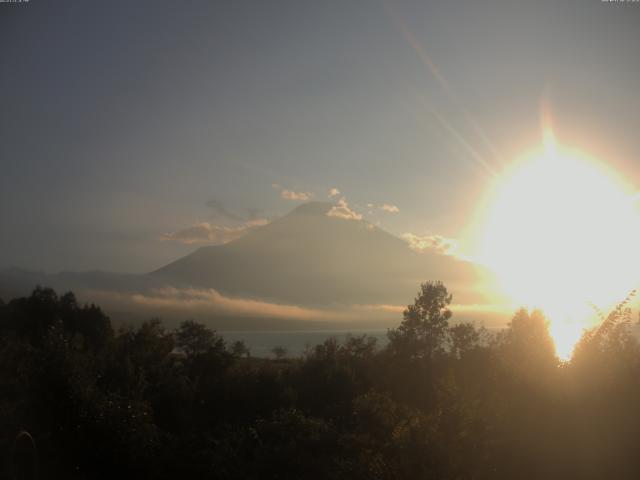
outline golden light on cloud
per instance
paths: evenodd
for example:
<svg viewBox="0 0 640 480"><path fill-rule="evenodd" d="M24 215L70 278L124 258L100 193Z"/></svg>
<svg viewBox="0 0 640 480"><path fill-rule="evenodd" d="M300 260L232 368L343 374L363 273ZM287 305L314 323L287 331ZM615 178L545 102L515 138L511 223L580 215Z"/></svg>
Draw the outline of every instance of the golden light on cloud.
<svg viewBox="0 0 640 480"><path fill-rule="evenodd" d="M497 275L502 292L519 305L541 308L550 320L550 328L559 357L568 358L584 329L594 325L596 319L592 304L606 311L640 284L640 257L637 250L640 245L640 214L635 198L637 194L606 166L582 152L559 144L549 127L543 130L543 147L525 155L495 181L481 209L477 239L477 260L491 268Z"/></svg>

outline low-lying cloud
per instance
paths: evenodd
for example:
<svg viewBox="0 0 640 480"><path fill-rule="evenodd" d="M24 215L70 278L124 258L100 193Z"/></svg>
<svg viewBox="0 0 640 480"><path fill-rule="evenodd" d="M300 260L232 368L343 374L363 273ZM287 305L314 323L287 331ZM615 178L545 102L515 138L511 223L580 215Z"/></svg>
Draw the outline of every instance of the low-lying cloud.
<svg viewBox="0 0 640 480"><path fill-rule="evenodd" d="M491 303L485 304L458 304L454 303L449 306L449 308L452 312L461 314L465 313L478 314L492 313L502 315L508 315L515 311L517 308L510 304L495 304ZM370 305L360 305L356 307L363 310L382 311L402 315L407 307L404 305L382 304L372 304Z"/></svg>
<svg viewBox="0 0 640 480"><path fill-rule="evenodd" d="M344 310L308 308L295 305L278 303L255 299L227 296L214 289L194 288L179 288L169 286L161 288L156 288L144 293L126 293L102 290L85 291L83 296L104 305L117 305L118 309L149 312L159 316L165 313L173 313L179 316L194 315L213 317L222 315L227 316L309 321L339 321L351 319L349 313Z"/></svg>
<svg viewBox="0 0 640 480"><path fill-rule="evenodd" d="M148 294L133 294L131 300L136 304L147 307L159 308L204 310L216 313L221 313L231 315L308 320L327 319L327 312L291 305L273 303L257 300L224 296L215 289L180 289L172 287L155 290Z"/></svg>
<svg viewBox="0 0 640 480"><path fill-rule="evenodd" d="M263 300L225 295L214 289L208 288L179 288L168 286L143 292L134 292L128 293L103 290L87 290L78 292L85 301L95 302L108 309L112 308L118 311L134 312L167 318L193 318L214 322L218 319L229 317L310 322L355 322L362 324L381 321L388 322L389 326L400 324L406 305L382 304L357 304L327 307L309 307ZM504 322L515 308L510 305L484 304L452 304L450 308L460 321L485 320L494 323Z"/></svg>

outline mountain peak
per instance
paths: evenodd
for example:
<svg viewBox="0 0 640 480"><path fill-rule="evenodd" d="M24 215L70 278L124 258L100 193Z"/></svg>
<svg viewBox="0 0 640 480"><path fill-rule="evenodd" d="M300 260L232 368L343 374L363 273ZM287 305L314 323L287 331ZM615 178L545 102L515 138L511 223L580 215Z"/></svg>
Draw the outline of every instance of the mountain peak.
<svg viewBox="0 0 640 480"><path fill-rule="evenodd" d="M474 279L471 266L448 256L431 253L420 254L410 249L406 242L366 222L326 216L336 204L316 201L301 204L288 214L227 244L202 248L151 273L157 281L172 285L215 289L224 294L296 305L381 304L401 304L406 298L410 298L419 282L425 279L439 279L453 284L461 279Z"/></svg>
<svg viewBox="0 0 640 480"><path fill-rule="evenodd" d="M326 215L329 211L334 205L329 202L315 201L305 203L297 207L290 212L289 215L318 215L316 216Z"/></svg>

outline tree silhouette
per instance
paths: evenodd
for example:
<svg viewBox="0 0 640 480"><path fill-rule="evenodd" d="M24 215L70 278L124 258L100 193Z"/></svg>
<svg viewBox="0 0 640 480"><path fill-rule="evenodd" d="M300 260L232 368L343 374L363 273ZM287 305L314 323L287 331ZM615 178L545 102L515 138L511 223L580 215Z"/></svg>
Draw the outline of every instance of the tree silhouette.
<svg viewBox="0 0 640 480"><path fill-rule="evenodd" d="M247 346L244 341L240 340L232 342L231 348L231 352L234 356L239 358L244 357L250 357L250 350Z"/></svg>
<svg viewBox="0 0 640 480"><path fill-rule="evenodd" d="M280 360L284 358L287 354L287 350L285 347L278 345L279 346L274 346L271 350L271 352L274 356L276 359Z"/></svg>
<svg viewBox="0 0 640 480"><path fill-rule="evenodd" d="M80 306L72 293L59 296L51 289L37 288L32 295L0 304L0 464L0 478L34 474L32 439L38 445L38 474L51 479L115 478L218 478L222 480L329 479L413 480L419 478L465 479L637 478L640 460L636 452L640 429L636 406L640 403L640 347L632 329L629 298L610 314L599 327L585 333L569 363L557 360L544 316L538 311L518 310L504 330L493 335L471 323L454 323L449 308L452 298L441 282L426 282L406 310L398 328L389 332L390 345L378 350L374 337L349 335L343 342L331 337L297 357L287 357L285 347L273 348L277 360L247 356L244 342L225 343L224 338L202 324L190 320L169 331L157 318L113 332L110 321L97 306ZM21 436L19 445L11 440L24 430L33 437Z"/></svg>
<svg viewBox="0 0 640 480"><path fill-rule="evenodd" d="M452 300L452 296L441 281L423 283L413 304L408 306L403 313L403 320L399 328L388 331L388 336L390 343L389 347L396 354L413 358L433 358L437 355L444 353L448 326L448 322L452 315L448 307Z"/></svg>
<svg viewBox="0 0 640 480"><path fill-rule="evenodd" d="M225 343L223 339L214 332L202 324L191 320L187 320L181 323L175 334L176 346L182 350L188 356L206 353L211 351L222 352L225 348Z"/></svg>
<svg viewBox="0 0 640 480"><path fill-rule="evenodd" d="M457 358L461 358L478 346L481 340L481 333L472 323L460 323L449 327L448 336L450 353Z"/></svg>

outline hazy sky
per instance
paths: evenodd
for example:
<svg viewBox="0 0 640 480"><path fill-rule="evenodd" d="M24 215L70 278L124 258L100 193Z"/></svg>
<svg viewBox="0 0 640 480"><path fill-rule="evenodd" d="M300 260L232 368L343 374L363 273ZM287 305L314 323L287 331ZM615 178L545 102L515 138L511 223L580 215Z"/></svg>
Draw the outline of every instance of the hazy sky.
<svg viewBox="0 0 640 480"><path fill-rule="evenodd" d="M336 187L345 195L350 207L394 233L461 235L489 181L486 165L493 171L539 140L539 110L542 97L551 106L559 139L590 151L639 185L640 121L640 3L604 3L599 0L534 2L356 0L290 1L146 1L31 0L27 3L0 3L0 267L13 265L49 271L99 269L133 272L152 270L195 248L162 239L164 235L202 222L239 229L245 220L284 214L300 202L281 198L282 190L311 193L315 199L326 199L329 188ZM397 205L397 214L365 206Z"/></svg>

